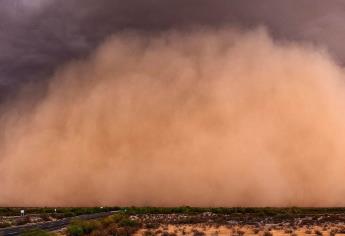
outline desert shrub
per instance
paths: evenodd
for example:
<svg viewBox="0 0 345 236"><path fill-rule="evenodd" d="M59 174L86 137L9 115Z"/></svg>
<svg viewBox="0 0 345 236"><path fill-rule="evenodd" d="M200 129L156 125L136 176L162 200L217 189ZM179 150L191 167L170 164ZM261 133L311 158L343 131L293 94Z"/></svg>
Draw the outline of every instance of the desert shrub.
<svg viewBox="0 0 345 236"><path fill-rule="evenodd" d="M92 232L90 235L91 236L102 236L107 235L104 231L97 229L93 231Z"/></svg>
<svg viewBox="0 0 345 236"><path fill-rule="evenodd" d="M305 234L312 234L311 230L307 229L305 232Z"/></svg>
<svg viewBox="0 0 345 236"><path fill-rule="evenodd" d="M95 220L83 221L78 220L71 223L70 227L72 229L73 233L71 231L71 235L76 236L78 235L89 234L93 231L102 227L101 223L100 222ZM68 232L70 232L69 229Z"/></svg>
<svg viewBox="0 0 345 236"><path fill-rule="evenodd" d="M103 235L111 235L120 236L131 235L136 232L140 225L137 221L129 219L128 215L124 214L117 214L98 220L80 220L74 221L68 226L67 231L68 236L75 236L90 235L94 236Z"/></svg>
<svg viewBox="0 0 345 236"><path fill-rule="evenodd" d="M335 229L332 229L329 234L331 236L335 236L338 232L337 231L339 230Z"/></svg>
<svg viewBox="0 0 345 236"><path fill-rule="evenodd" d="M115 225L113 225L107 229L107 231L108 233L104 235L124 236L129 236L134 234L137 230L137 228L123 227L118 227Z"/></svg>
<svg viewBox="0 0 345 236"><path fill-rule="evenodd" d="M161 234L161 236L170 236L170 233L167 231L163 231Z"/></svg>
<svg viewBox="0 0 345 236"><path fill-rule="evenodd" d="M82 227L79 225L69 225L67 228L67 235L72 236L81 236L85 234Z"/></svg>
<svg viewBox="0 0 345 236"><path fill-rule="evenodd" d="M319 230L315 230L315 234L320 236L323 235L321 231Z"/></svg>
<svg viewBox="0 0 345 236"><path fill-rule="evenodd" d="M61 214L74 216L79 215L86 214L90 214L104 212L115 210L120 210L120 208L118 207L102 207L104 208L97 207L93 207L91 208L55 208L57 209L57 213ZM49 209L49 212L52 213L54 212L54 209ZM47 212L48 210L44 211Z"/></svg>
<svg viewBox="0 0 345 236"><path fill-rule="evenodd" d="M53 213L51 216L56 219L63 219L64 218L64 214L62 213Z"/></svg>
<svg viewBox="0 0 345 236"><path fill-rule="evenodd" d="M11 224L7 222L0 222L0 228L4 228L12 226L11 225Z"/></svg>
<svg viewBox="0 0 345 236"><path fill-rule="evenodd" d="M244 231L240 230L238 230L237 233L239 236L242 236L246 233Z"/></svg>
<svg viewBox="0 0 345 236"><path fill-rule="evenodd" d="M263 234L263 236L272 236L273 234L271 232L267 231L266 230Z"/></svg>
<svg viewBox="0 0 345 236"><path fill-rule="evenodd" d="M138 227L140 225L138 221L137 223L137 221L126 218L122 218L124 219L121 219L118 223L119 226L124 227Z"/></svg>
<svg viewBox="0 0 345 236"><path fill-rule="evenodd" d="M128 219L128 215L127 214L123 214L119 213L120 214L115 214L109 217L114 223L118 223L124 219Z"/></svg>
<svg viewBox="0 0 345 236"><path fill-rule="evenodd" d="M108 216L110 217L106 217L100 220L100 223L105 227L106 227L116 222L115 221L113 218L114 217Z"/></svg>
<svg viewBox="0 0 345 236"><path fill-rule="evenodd" d="M193 230L193 236L204 236L205 234L205 233L197 230Z"/></svg>
<svg viewBox="0 0 345 236"><path fill-rule="evenodd" d="M88 234L97 229L103 228L102 227L101 222L96 220L92 220L88 221L81 221L83 222L82 226L85 233L86 232Z"/></svg>
<svg viewBox="0 0 345 236"><path fill-rule="evenodd" d="M30 230L25 232L19 235L22 236L52 236L56 235L54 233L50 233L43 230L37 229L32 229L34 230Z"/></svg>
<svg viewBox="0 0 345 236"><path fill-rule="evenodd" d="M144 236L154 236L155 234L153 231L149 230L148 230L144 232L143 235Z"/></svg>
<svg viewBox="0 0 345 236"><path fill-rule="evenodd" d="M145 226L145 228L150 229L157 229L159 227L159 223L146 223Z"/></svg>
<svg viewBox="0 0 345 236"><path fill-rule="evenodd" d="M31 220L29 216L24 216L26 217L21 217L17 219L16 218L15 225L22 225L27 224L31 222Z"/></svg>
<svg viewBox="0 0 345 236"><path fill-rule="evenodd" d="M40 218L44 221L50 221L51 220L48 214L46 213L42 213L41 215L40 213Z"/></svg>
<svg viewBox="0 0 345 236"><path fill-rule="evenodd" d="M186 206L181 207L166 208L142 207L131 207L127 208L111 207L107 207L99 208L101 207L83 208L57 208L57 213L72 213L75 215L85 214L89 214L108 211L114 210L118 210L125 211L131 214L169 214L173 213L194 214L206 212L210 212L218 214L250 214L258 216L272 216L281 218L285 218L297 215L314 214L345 214L345 208L299 208L295 207L285 208L272 208L268 207L264 208L244 208L240 207L230 208L197 208ZM28 214L54 213L54 208L24 208ZM21 208L0 208L0 215L14 216L19 214Z"/></svg>
<svg viewBox="0 0 345 236"><path fill-rule="evenodd" d="M63 217L62 218L72 217L76 216L76 214L72 212L65 212L67 213L63 213Z"/></svg>
<svg viewBox="0 0 345 236"><path fill-rule="evenodd" d="M118 228L116 224L112 224L107 227L107 231L109 235L117 235Z"/></svg>

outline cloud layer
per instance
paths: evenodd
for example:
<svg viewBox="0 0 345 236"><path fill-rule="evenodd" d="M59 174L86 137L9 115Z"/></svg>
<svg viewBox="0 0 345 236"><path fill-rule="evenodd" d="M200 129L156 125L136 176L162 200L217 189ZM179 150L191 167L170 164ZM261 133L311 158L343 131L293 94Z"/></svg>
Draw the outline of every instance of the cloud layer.
<svg viewBox="0 0 345 236"><path fill-rule="evenodd" d="M83 58L88 55L104 40L112 34L125 30L138 30L148 33L153 31L176 30L201 25L214 28L235 25L249 29L264 24L275 38L312 42L321 46L328 48L339 64L343 64L345 60L345 53L343 45L345 34L344 24L345 20L345 3L341 0L326 1L320 0L293 0L289 1L279 0L189 0L151 0L147 1L137 0L129 0L125 1L117 0L72 0L68 1L56 0L0 0L0 101L13 98L21 87L27 88L29 84L35 87L38 82L41 84L50 78L55 69L71 60ZM41 86L35 92L39 98L44 95L45 91Z"/></svg>

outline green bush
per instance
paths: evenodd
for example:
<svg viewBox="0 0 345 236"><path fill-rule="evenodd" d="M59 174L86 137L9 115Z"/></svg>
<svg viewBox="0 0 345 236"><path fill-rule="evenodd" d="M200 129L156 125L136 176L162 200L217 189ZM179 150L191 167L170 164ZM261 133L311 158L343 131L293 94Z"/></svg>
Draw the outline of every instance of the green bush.
<svg viewBox="0 0 345 236"><path fill-rule="evenodd" d="M82 227L78 225L71 225L67 227L67 235L72 236L81 236L85 234Z"/></svg>
<svg viewBox="0 0 345 236"><path fill-rule="evenodd" d="M122 220L118 222L118 225L122 227L138 227L139 225L139 223L137 221L129 219L124 218L123 220L122 218Z"/></svg>
<svg viewBox="0 0 345 236"><path fill-rule="evenodd" d="M69 217L73 217L77 215L76 214L72 212L65 212L64 214L63 212L63 217L65 218Z"/></svg>
<svg viewBox="0 0 345 236"><path fill-rule="evenodd" d="M104 226L106 227L114 223L115 223L115 221L113 217L111 216L107 217L106 217L100 220L100 223Z"/></svg>
<svg viewBox="0 0 345 236"><path fill-rule="evenodd" d="M74 236L78 236L86 234L90 234L94 230L102 228L102 225L100 221L95 220L91 220L87 221L77 220L78 221L73 221L67 229L68 236L69 235Z"/></svg>
<svg viewBox="0 0 345 236"><path fill-rule="evenodd" d="M118 223L123 220L126 219L128 219L128 215L123 214L119 213L121 214L115 214L110 217L113 221L114 223Z"/></svg>

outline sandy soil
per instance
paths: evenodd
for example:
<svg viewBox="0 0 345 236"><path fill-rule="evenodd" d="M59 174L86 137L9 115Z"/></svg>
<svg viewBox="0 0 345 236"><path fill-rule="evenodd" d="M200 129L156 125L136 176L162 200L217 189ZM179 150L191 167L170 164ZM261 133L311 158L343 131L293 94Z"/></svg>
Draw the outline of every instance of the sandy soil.
<svg viewBox="0 0 345 236"><path fill-rule="evenodd" d="M136 236L149 235L163 235L167 233L178 236L183 235L210 235L214 236L219 235L229 235L238 236L245 235L252 236L256 235L263 236L268 236L272 235L277 236L282 236L293 235L300 236L309 235L307 236L323 235L325 236L332 235L332 229L337 229L337 227L327 229L316 226L310 227L304 227L296 229L285 228L279 229L273 229L269 227L271 226L266 227L258 228L250 226L245 226L241 227L237 226L212 226L204 224L190 225L163 225L156 229L141 229L135 234ZM335 235L345 235L337 233Z"/></svg>

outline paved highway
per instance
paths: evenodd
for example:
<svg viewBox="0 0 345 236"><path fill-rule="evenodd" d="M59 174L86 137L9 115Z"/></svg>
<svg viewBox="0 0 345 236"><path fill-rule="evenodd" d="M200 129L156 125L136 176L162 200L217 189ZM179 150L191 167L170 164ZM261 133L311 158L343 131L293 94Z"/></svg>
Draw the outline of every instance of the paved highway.
<svg viewBox="0 0 345 236"><path fill-rule="evenodd" d="M85 220L94 219L105 217L113 214L117 212L116 211L113 211L109 212L105 212L92 214L82 215L74 217L71 217L60 220L55 221L45 222L34 224L19 226L11 227L0 229L0 235L3 236L15 236L20 234L28 230L35 229L40 229L48 231L51 231L58 230L68 225L72 220L79 219Z"/></svg>

